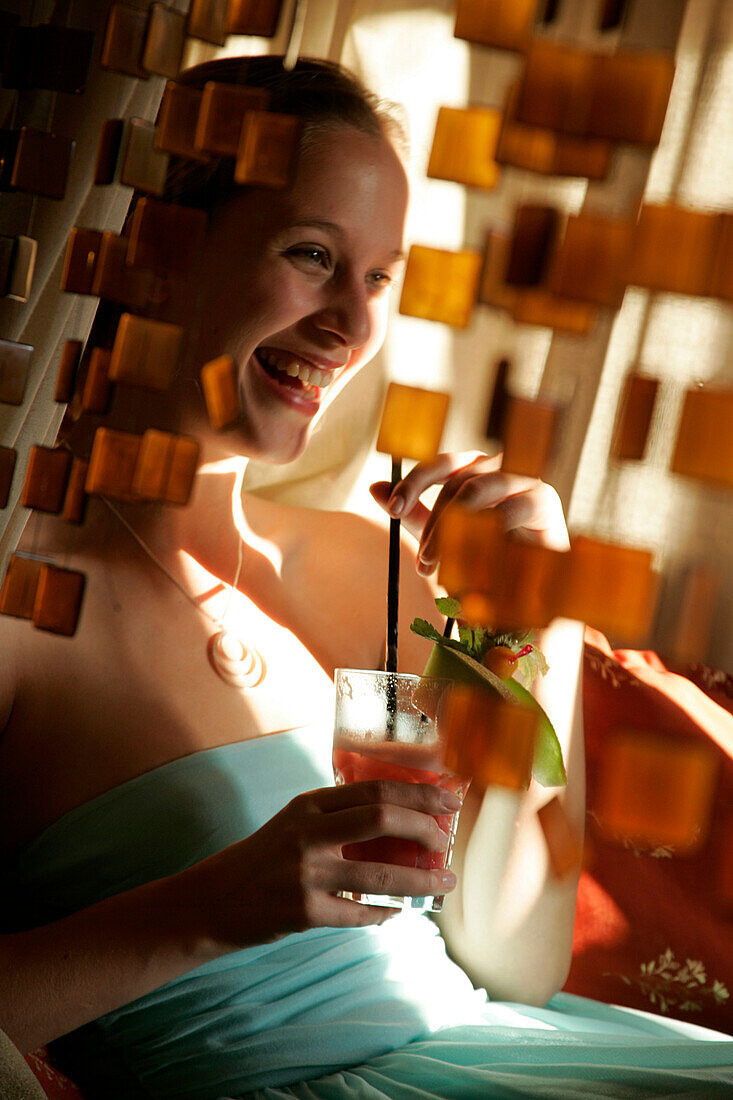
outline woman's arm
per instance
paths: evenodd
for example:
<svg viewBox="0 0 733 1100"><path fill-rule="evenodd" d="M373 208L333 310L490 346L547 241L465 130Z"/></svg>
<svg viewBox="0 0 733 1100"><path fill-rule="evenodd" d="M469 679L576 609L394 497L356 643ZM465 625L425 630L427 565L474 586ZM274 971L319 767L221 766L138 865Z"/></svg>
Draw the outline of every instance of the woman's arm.
<svg viewBox="0 0 733 1100"><path fill-rule="evenodd" d="M583 624L557 619L537 639L551 670L533 686L533 692L548 713L560 739L568 777L567 788L546 789L534 782L523 795L494 786L482 797L469 789L461 815L452 864L458 876L459 886L446 902L439 921L450 951L476 984L485 986L492 996L542 1005L563 985L570 962L578 869L557 881L550 869L545 841L535 811L558 793L571 825L582 838L585 793L581 684ZM418 570L427 578L437 564L436 524L445 505L456 499L472 510L495 508L502 515L505 528L555 550L566 550L569 543L560 501L553 489L537 480L505 474L498 469L498 459L472 454L438 456L434 462L417 465L395 490L405 501L399 513L405 526L418 538ZM432 484L444 485L432 511L419 502L419 495ZM393 499L385 482L371 487L376 500L391 511ZM427 588L414 613L431 618Z"/></svg>

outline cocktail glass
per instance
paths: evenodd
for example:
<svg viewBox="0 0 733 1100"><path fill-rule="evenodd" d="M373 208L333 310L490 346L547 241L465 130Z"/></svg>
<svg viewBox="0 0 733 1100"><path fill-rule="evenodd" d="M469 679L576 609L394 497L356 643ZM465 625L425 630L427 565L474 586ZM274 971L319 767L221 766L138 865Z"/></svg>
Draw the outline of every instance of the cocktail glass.
<svg viewBox="0 0 733 1100"><path fill-rule="evenodd" d="M434 784L464 796L470 781L446 769L443 763L445 743L441 723L446 701L453 684L451 680L369 670L337 669L335 675L336 698L333 755L334 776L338 784L386 778L402 782ZM345 859L393 864L424 869L445 869L449 867L458 820L458 812L436 815L437 824L449 837L446 851L431 852L414 841L392 837L383 837L344 845L342 852ZM342 892L341 896L363 903L437 913L442 908L443 895L432 895L419 897Z"/></svg>

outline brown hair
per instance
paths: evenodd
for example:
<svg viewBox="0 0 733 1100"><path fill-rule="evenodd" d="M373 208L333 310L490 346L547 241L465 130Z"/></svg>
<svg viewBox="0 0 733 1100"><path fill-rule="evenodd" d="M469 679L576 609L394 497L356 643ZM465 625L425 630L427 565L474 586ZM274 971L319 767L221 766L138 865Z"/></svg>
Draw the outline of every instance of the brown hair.
<svg viewBox="0 0 733 1100"><path fill-rule="evenodd" d="M282 56L270 55L251 57L226 57L203 63L181 73L177 82L190 87L201 88L210 81L264 88L269 94L271 111L298 116L303 124L301 149L319 132L339 126L352 127L368 134L387 137L400 152L407 153L407 135L397 105L382 100L368 89L350 72L334 62L300 57L292 69L284 69ZM215 157L203 164L171 156L164 196L166 200L207 209L223 201L242 187L234 181L232 158Z"/></svg>

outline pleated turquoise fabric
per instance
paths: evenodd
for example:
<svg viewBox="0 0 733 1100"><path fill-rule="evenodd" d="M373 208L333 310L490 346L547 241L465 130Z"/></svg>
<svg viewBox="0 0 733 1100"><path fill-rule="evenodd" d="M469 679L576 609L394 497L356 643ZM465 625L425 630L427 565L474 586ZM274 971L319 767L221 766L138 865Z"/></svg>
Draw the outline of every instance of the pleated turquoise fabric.
<svg viewBox="0 0 733 1100"><path fill-rule="evenodd" d="M320 929L228 955L184 976L79 1030L57 1044L58 1054L92 1100L237 1100L244 1096L314 1100L348 1097L380 1098L543 1097L733 1097L733 1039L702 1029L560 993L545 1009L489 1001L448 958L436 927L427 917L405 913L377 928L346 930ZM31 923L41 923L153 878L171 874L253 832L296 794L332 782L330 731L304 728L191 754L132 780L65 815L24 850L15 869L19 889L32 903Z"/></svg>

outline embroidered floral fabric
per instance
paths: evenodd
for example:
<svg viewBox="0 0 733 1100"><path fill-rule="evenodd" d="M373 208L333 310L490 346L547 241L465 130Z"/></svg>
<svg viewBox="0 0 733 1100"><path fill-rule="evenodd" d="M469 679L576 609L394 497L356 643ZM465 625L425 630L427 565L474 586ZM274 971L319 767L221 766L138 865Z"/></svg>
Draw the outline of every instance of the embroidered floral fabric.
<svg viewBox="0 0 733 1100"><path fill-rule="evenodd" d="M733 1013L730 995L733 990L733 713L732 677L700 665L683 676L670 671L655 653L624 650L613 652L603 634L587 629L584 665L584 711L588 785L587 858L580 882L571 971L565 989L586 996L683 1019L733 1033ZM691 854L682 854L667 844L647 845L611 840L598 825L599 766L605 741L617 730L627 728L708 745L719 761L705 841Z"/></svg>

